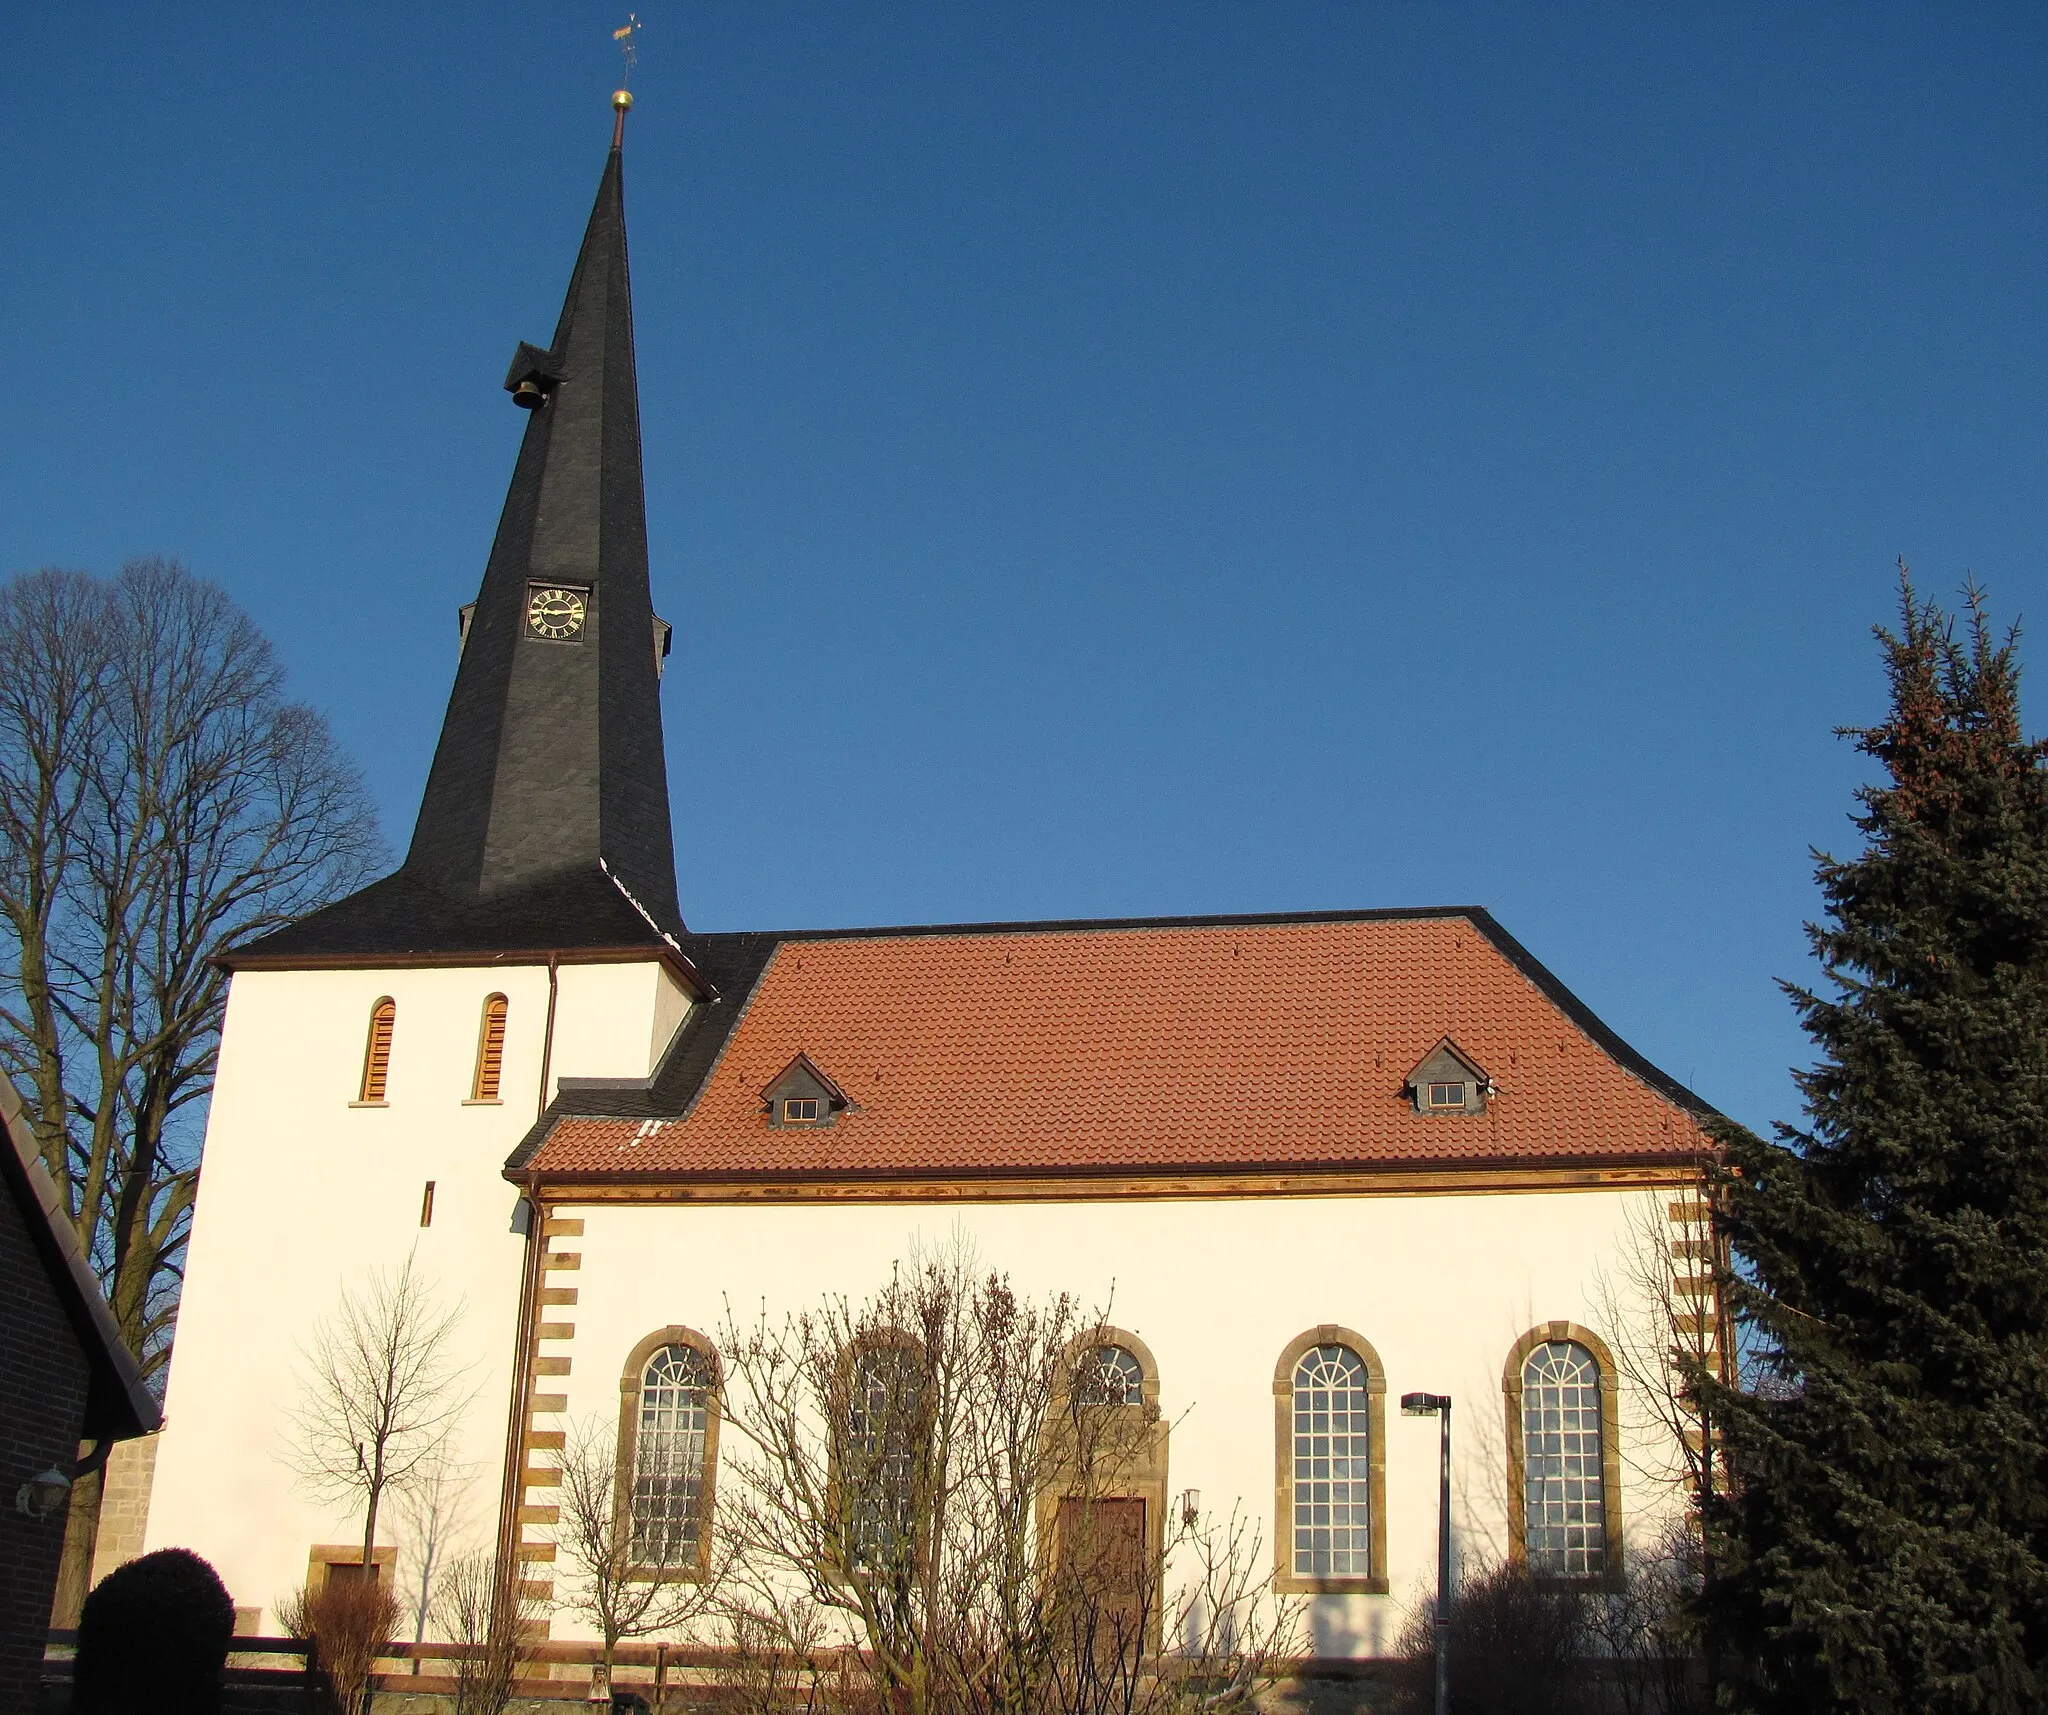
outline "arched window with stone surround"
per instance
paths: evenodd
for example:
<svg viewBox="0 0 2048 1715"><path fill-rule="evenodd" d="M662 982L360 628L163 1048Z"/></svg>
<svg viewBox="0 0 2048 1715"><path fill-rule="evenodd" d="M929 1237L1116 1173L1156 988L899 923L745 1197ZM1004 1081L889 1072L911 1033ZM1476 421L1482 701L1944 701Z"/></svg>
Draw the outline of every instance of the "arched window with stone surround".
<svg viewBox="0 0 2048 1715"><path fill-rule="evenodd" d="M683 1574L702 1571L708 1556L718 1428L718 1373L715 1349L694 1331L672 1327L640 1344L622 1377L621 1462L631 1472L626 1498L630 1510L631 1560L636 1566Z"/></svg>
<svg viewBox="0 0 2048 1715"><path fill-rule="evenodd" d="M1508 1407L1511 1554L1537 1576L1581 1580L1603 1580L1619 1572L1621 1526L1616 1418L1616 1383L1611 1355L1597 1336L1571 1323L1549 1323L1525 1335L1512 1350L1504 1378Z"/></svg>
<svg viewBox="0 0 2048 1715"><path fill-rule="evenodd" d="M1373 1347L1352 1330L1328 1324L1302 1334L1283 1351L1274 1374L1276 1458L1275 1588L1286 1593L1385 1593L1387 1586L1384 1514L1384 1373Z"/></svg>
<svg viewBox="0 0 2048 1715"><path fill-rule="evenodd" d="M1145 1403L1145 1376L1143 1366L1128 1346L1116 1343L1101 1343L1087 1349L1076 1366L1073 1387L1075 1402L1084 1405L1136 1406Z"/></svg>
<svg viewBox="0 0 2048 1715"><path fill-rule="evenodd" d="M1063 1576L1089 1592L1098 1645L1114 1653L1158 1648L1168 1512L1169 1425L1160 1409L1160 1369L1150 1349L1136 1332L1104 1324L1078 1330L1060 1357L1060 1384L1045 1423L1037 1526Z"/></svg>
<svg viewBox="0 0 2048 1715"><path fill-rule="evenodd" d="M832 1464L851 1566L887 1577L905 1577L915 1564L921 1502L919 1481L927 1456L929 1378L923 1349L912 1336L895 1332L869 1341L848 1355L849 1372L844 1433L835 1439Z"/></svg>

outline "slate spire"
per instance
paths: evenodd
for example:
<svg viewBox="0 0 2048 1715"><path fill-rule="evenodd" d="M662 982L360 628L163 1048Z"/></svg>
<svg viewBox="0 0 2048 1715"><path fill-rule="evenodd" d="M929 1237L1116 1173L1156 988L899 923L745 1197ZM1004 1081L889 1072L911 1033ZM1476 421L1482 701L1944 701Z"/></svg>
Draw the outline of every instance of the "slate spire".
<svg viewBox="0 0 2048 1715"><path fill-rule="evenodd" d="M265 959L348 952L471 953L629 946L669 940L684 931L676 894L658 690L667 629L651 612L620 138L624 100L555 334L545 349L521 343L504 386L527 412L523 439L477 600L466 612L460 660L409 851L397 874L245 949Z"/></svg>
<svg viewBox="0 0 2048 1715"><path fill-rule="evenodd" d="M454 897L487 899L604 864L665 928L679 924L658 696L659 643L650 603L637 393L622 184L622 150L614 139L553 340L545 350L521 344L505 387L532 409L463 652L405 867L414 877Z"/></svg>

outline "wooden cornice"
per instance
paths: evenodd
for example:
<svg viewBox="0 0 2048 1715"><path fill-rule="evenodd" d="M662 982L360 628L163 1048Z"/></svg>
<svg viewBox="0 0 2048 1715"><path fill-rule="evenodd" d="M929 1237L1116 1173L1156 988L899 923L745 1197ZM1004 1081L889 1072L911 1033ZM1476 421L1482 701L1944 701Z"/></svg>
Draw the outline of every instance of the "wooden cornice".
<svg viewBox="0 0 2048 1715"><path fill-rule="evenodd" d="M1415 1169L1391 1168L1306 1172L1146 1173L985 1177L741 1177L680 1179L672 1175L543 1175L541 1195L552 1204L720 1205L782 1203L980 1203L1319 1198L1629 1190L1697 1184L1703 1174L1701 1163L1666 1160L1624 1165L1538 1165Z"/></svg>

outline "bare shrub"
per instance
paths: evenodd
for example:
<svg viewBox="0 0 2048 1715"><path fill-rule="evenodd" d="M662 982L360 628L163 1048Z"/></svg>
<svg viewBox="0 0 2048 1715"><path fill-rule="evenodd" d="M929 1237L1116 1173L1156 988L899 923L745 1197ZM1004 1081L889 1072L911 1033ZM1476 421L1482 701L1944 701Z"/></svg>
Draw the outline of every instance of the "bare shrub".
<svg viewBox="0 0 2048 1715"><path fill-rule="evenodd" d="M455 1686L453 1715L502 1715L544 1640L547 1603L524 1593L524 1582L513 1579L509 1596L499 1585L493 1554L481 1551L446 1558L435 1580L432 1611L436 1624L457 1650L451 1665Z"/></svg>
<svg viewBox="0 0 2048 1715"><path fill-rule="evenodd" d="M1698 1609L1703 1573L1698 1531L1691 1519L1674 1521L1658 1541L1630 1555L1625 1579L1617 1588L1590 1594L1586 1606L1588 1631L1609 1660L1618 1715L1702 1715L1709 1708Z"/></svg>
<svg viewBox="0 0 2048 1715"><path fill-rule="evenodd" d="M834 1663L828 1665L825 1618L814 1605L797 1597L772 1608L740 1603L728 1604L721 1617L721 1661L715 1677L722 1694L721 1707L738 1715L774 1715L842 1709L846 1700L834 1693Z"/></svg>
<svg viewBox="0 0 2048 1715"><path fill-rule="evenodd" d="M724 1579L712 1557L717 1545L699 1540L701 1518L692 1507L681 1520L665 1520L661 1528L636 1527L632 1495L636 1481L681 1491L693 1473L667 1463L669 1453L644 1436L636 1469L621 1463L616 1431L608 1425L586 1422L573 1426L562 1460L555 1536L559 1562L570 1577L562 1607L592 1623L602 1639L604 1684L610 1686L618 1641L689 1628L714 1610Z"/></svg>
<svg viewBox="0 0 2048 1715"><path fill-rule="evenodd" d="M332 1567L328 1578L316 1588L302 1587L279 1605L280 1620L288 1635L313 1643L317 1662L326 1677L335 1706L344 1715L354 1715L366 1707L371 1673L401 1624L401 1605L382 1579L351 1568L352 1576L336 1577Z"/></svg>
<svg viewBox="0 0 2048 1715"><path fill-rule="evenodd" d="M1577 1715L1597 1700L1588 1697L1586 1591L1579 1586L1532 1577L1521 1566L1501 1565L1475 1572L1461 1581L1454 1595L1447 1643L1451 1715ZM1410 1611L1394 1650L1404 1663L1403 1692L1406 1707L1418 1715L1432 1708L1435 1601L1428 1598Z"/></svg>

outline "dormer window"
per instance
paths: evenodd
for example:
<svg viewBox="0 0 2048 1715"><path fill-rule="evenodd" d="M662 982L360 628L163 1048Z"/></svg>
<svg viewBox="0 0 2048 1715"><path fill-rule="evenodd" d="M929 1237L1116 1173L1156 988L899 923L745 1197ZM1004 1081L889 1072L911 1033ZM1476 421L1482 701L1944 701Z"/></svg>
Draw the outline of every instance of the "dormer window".
<svg viewBox="0 0 2048 1715"><path fill-rule="evenodd" d="M1428 1114L1474 1114L1484 1112L1493 1087L1488 1074L1446 1037L1409 1074L1404 1084L1417 1112Z"/></svg>
<svg viewBox="0 0 2048 1715"><path fill-rule="evenodd" d="M836 1084L806 1054L799 1054L762 1093L764 1109L771 1128L806 1129L829 1127L851 1104Z"/></svg>

